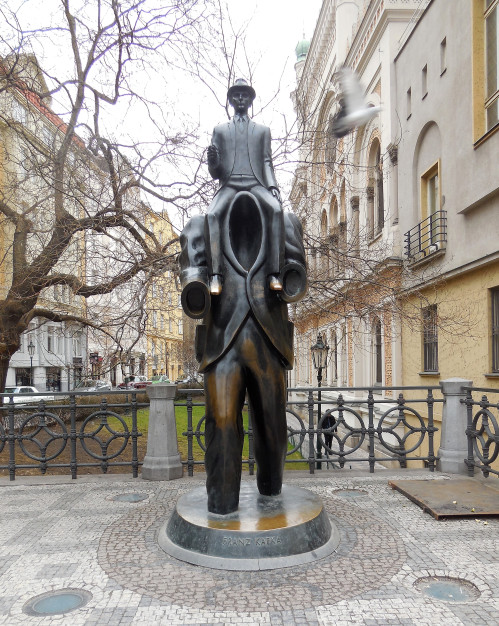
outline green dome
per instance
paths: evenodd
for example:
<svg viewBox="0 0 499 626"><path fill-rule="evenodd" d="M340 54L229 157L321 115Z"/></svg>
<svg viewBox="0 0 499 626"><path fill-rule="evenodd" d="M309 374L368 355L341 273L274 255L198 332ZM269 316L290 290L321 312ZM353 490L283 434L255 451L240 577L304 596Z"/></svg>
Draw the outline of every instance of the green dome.
<svg viewBox="0 0 499 626"><path fill-rule="evenodd" d="M298 43L295 49L296 56L297 58L297 62L305 60L310 47L310 41L305 39L304 39L299 42Z"/></svg>

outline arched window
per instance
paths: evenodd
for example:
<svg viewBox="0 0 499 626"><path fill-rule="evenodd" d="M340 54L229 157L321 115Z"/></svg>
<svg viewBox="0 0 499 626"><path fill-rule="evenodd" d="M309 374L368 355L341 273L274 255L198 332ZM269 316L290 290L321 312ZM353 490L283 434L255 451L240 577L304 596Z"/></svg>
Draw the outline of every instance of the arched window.
<svg viewBox="0 0 499 626"><path fill-rule="evenodd" d="M382 343L382 325L379 318L374 318L372 329L372 333L374 365L373 370L374 378L373 383L376 385L382 385L383 379L383 366Z"/></svg>
<svg viewBox="0 0 499 626"><path fill-rule="evenodd" d="M378 139L374 139L371 145L369 156L369 170L370 174L367 188L368 210L368 216L371 236L375 236L382 231L384 224L384 206L383 175L381 149L380 144Z"/></svg>
<svg viewBox="0 0 499 626"><path fill-rule="evenodd" d="M326 210L322 210L321 225L321 238L324 238L323 239L327 236L328 232L328 220Z"/></svg>
<svg viewBox="0 0 499 626"><path fill-rule="evenodd" d="M328 222L327 213L325 209L322 211L321 222L321 241L320 245L321 259L321 263L322 269L326 275L329 275L329 257L328 234Z"/></svg>
<svg viewBox="0 0 499 626"><path fill-rule="evenodd" d="M336 331L332 329L330 339L330 349L331 379L331 385L337 385L338 377L338 344Z"/></svg>

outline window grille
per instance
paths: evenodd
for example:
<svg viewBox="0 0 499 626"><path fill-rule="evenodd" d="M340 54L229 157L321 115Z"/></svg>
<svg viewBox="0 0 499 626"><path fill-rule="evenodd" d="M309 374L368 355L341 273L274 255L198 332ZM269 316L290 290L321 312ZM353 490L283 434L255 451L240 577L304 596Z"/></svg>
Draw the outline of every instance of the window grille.
<svg viewBox="0 0 499 626"><path fill-rule="evenodd" d="M492 372L499 373L499 287L491 290L491 320L492 360Z"/></svg>
<svg viewBox="0 0 499 626"><path fill-rule="evenodd" d="M438 372L438 339L437 316L437 305L432 305L423 309L423 372Z"/></svg>

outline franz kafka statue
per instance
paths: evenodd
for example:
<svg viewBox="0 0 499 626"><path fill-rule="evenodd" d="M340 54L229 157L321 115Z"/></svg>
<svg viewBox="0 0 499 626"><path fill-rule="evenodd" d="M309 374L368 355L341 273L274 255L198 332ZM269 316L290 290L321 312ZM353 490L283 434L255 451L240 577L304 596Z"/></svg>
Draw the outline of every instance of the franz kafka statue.
<svg viewBox="0 0 499 626"><path fill-rule="evenodd" d="M272 162L270 129L249 119L248 111L256 92L244 79L237 79L226 95L235 113L233 119L216 127L207 153L209 173L219 181L219 188L206 214L192 217L182 232L180 261L183 309L189 317L204 320L196 329L196 354L204 380L206 399L206 420L205 427L208 512L225 515L238 509L241 474L241 458L244 437L242 411L247 392L251 412L257 468L257 484L260 494L271 496L281 493L285 457L287 450L286 401L286 371L293 367L293 325L288 319L287 303L299 301L304 295L307 286L301 224L295 215L283 211Z"/></svg>

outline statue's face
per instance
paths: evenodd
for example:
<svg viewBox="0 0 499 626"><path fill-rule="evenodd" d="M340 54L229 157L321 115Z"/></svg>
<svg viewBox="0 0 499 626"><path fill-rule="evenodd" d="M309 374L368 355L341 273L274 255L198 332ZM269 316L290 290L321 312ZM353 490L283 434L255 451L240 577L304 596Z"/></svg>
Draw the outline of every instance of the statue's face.
<svg viewBox="0 0 499 626"><path fill-rule="evenodd" d="M252 102L252 98L250 94L245 90L235 90L231 96L230 103L233 107L236 112L241 115L247 114L249 108Z"/></svg>

